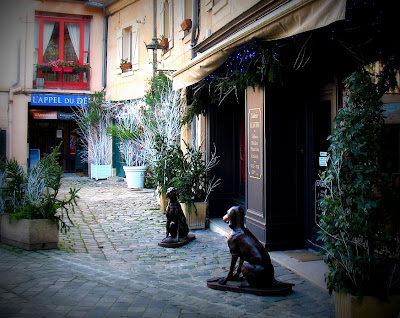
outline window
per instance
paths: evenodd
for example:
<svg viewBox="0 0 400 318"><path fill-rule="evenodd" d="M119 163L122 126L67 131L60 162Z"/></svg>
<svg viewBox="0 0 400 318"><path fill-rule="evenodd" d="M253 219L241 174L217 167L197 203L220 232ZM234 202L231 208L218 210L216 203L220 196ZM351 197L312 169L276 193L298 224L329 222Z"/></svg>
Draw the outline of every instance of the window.
<svg viewBox="0 0 400 318"><path fill-rule="evenodd" d="M181 28L179 28L179 37L182 38L186 37L186 36L192 32L191 26L187 27L188 23L184 21L190 20L192 23L192 0L180 0L180 7L181 9L180 14Z"/></svg>
<svg viewBox="0 0 400 318"><path fill-rule="evenodd" d="M127 24L121 29L117 31L117 44L118 48L117 61L117 70L120 74L122 72L120 66L122 60L132 63L132 68L125 70L128 71L137 70L139 67L139 43L138 26L136 22L132 22Z"/></svg>
<svg viewBox="0 0 400 318"><path fill-rule="evenodd" d="M173 17L172 0L163 0L162 2L161 0L160 21L160 27L161 25L160 32L160 36L161 36L168 39L168 48L172 48L173 46Z"/></svg>
<svg viewBox="0 0 400 318"><path fill-rule="evenodd" d="M89 65L90 53L90 20L86 18L79 18L37 15L36 19L35 30L35 64L52 63L58 60L76 62L76 65ZM44 88L83 89L89 89L89 80L90 68L76 67L71 71L66 68L60 68L59 70L37 69L35 78L44 78Z"/></svg>
<svg viewBox="0 0 400 318"><path fill-rule="evenodd" d="M216 13L226 5L227 5L228 1L229 0L206 0L206 10L208 11L212 10L213 15L214 14Z"/></svg>

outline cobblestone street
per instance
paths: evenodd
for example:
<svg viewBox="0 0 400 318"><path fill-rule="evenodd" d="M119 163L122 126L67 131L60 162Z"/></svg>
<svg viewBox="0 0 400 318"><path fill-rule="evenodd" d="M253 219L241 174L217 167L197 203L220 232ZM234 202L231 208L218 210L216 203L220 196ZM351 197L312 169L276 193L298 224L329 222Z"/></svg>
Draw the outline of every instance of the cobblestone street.
<svg viewBox="0 0 400 318"><path fill-rule="evenodd" d="M63 178L63 192L68 191L69 187L79 187L78 209L71 216L74 225L66 235L60 234L59 249L29 252L0 244L0 317L7 317L190 317L334 317L333 297L323 290L274 262L276 279L296 284L293 293L287 296L260 296L213 290L206 287L206 279L226 275L231 260L225 237L209 230L191 231L197 236L194 241L180 248L164 248L157 245L165 236L165 217L159 208L153 189L136 190L128 189L124 182L105 180L97 181L71 174Z"/></svg>

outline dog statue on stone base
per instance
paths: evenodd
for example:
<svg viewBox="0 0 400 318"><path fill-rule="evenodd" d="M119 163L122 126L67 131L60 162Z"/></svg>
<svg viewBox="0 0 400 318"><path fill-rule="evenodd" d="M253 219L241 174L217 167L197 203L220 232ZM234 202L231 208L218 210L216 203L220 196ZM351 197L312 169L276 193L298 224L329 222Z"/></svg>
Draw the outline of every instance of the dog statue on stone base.
<svg viewBox="0 0 400 318"><path fill-rule="evenodd" d="M239 281L241 273L249 285L240 283L236 286L241 287L246 287L248 286L257 288L290 287L294 284L280 282L274 279L274 268L271 262L270 256L265 248L260 242L244 225L244 211L241 207L235 206L228 210L226 215L223 218L224 222L228 223L232 231L227 241L232 257L229 271L226 277L218 279L219 285L225 285L229 281ZM238 258L239 264L235 274L233 274Z"/></svg>
<svg viewBox="0 0 400 318"><path fill-rule="evenodd" d="M175 187L171 187L167 189L166 196L169 200L166 211L167 222L166 223L166 236L163 241L165 243L174 243L178 242L187 238L189 232L189 228L186 222L186 218L184 214L180 204L178 200L179 196L179 192Z"/></svg>

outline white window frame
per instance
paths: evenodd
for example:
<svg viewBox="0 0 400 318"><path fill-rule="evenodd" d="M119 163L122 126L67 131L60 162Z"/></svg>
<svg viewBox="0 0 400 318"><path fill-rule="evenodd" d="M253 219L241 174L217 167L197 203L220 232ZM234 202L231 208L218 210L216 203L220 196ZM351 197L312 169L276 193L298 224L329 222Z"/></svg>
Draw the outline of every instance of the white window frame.
<svg viewBox="0 0 400 318"><path fill-rule="evenodd" d="M214 0L206 0L205 7L206 7L206 11L208 11L212 10L212 13L215 14L219 11L225 6L228 4L228 0L221 0L216 4L214 6Z"/></svg>
<svg viewBox="0 0 400 318"><path fill-rule="evenodd" d="M173 38L174 40L173 33L174 35L173 28L173 20L174 22L173 16L174 18L173 9L173 0L167 0L164 0L160 1L160 6L159 8L160 16L159 22L160 20L160 29L159 27L160 32L159 36L163 35L163 36L168 38L169 45L169 49L173 48L174 43ZM168 1L169 9L169 30L168 34L166 34L165 25L164 13L165 9L165 2L166 2Z"/></svg>
<svg viewBox="0 0 400 318"><path fill-rule="evenodd" d="M128 59L128 61L132 63L132 71L139 70L139 35L138 24L135 22L130 22L121 26L121 27L117 32L117 58L116 65L117 73L122 73L120 67L120 63L122 59Z"/></svg>

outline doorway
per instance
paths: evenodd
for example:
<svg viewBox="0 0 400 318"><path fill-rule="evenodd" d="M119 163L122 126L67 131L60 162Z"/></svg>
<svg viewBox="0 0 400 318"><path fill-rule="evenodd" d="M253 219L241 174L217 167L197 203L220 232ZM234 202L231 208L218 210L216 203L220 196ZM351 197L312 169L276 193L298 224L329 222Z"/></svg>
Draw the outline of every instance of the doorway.
<svg viewBox="0 0 400 318"><path fill-rule="evenodd" d="M207 113L207 124L209 133L208 146L209 151L214 151L214 145L219 159L219 164L210 172L216 179L221 178L221 184L210 195L210 206L209 210L211 218L220 218L224 216L229 208L233 206L240 206L245 207L246 158L245 153L246 146L245 133L245 116L244 111L245 107L244 92L238 91L236 95L232 94L227 97L221 105L210 104Z"/></svg>
<svg viewBox="0 0 400 318"><path fill-rule="evenodd" d="M78 126L73 118L73 113L64 111L36 109L31 108L29 111L28 128L29 160L29 167L33 166L38 160L47 156L52 152L55 147L61 144L59 151L60 151L59 164L65 173L81 171L82 164L80 156L77 156L79 141L77 131Z"/></svg>

